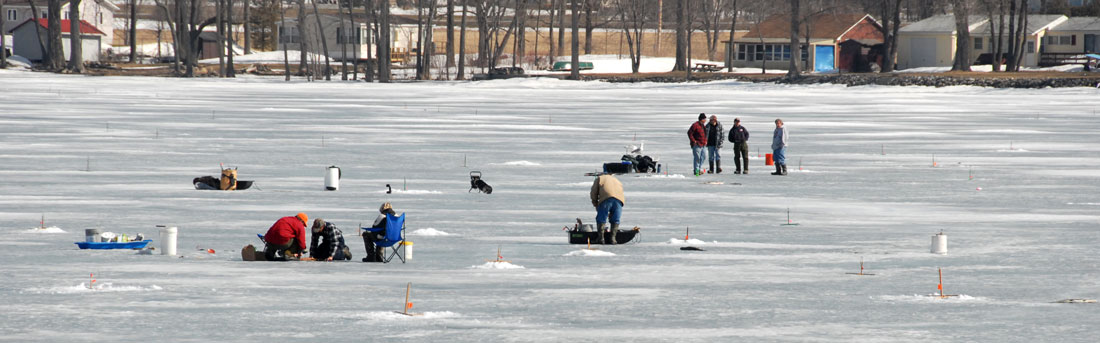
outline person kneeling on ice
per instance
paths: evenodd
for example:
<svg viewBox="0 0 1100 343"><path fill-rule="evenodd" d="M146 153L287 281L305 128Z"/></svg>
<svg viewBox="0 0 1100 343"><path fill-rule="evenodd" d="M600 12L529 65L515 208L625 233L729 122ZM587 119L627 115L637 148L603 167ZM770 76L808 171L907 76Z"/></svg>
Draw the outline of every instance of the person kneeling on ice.
<svg viewBox="0 0 1100 343"><path fill-rule="evenodd" d="M605 223L610 222L611 224L610 244L617 244L616 236L619 228L622 208L625 203L625 198L622 183L612 175L606 174L599 176L595 179L590 192L590 196L593 206L597 208L597 215L596 219L599 235L599 239L598 244L605 244L604 238L605 230Z"/></svg>
<svg viewBox="0 0 1100 343"><path fill-rule="evenodd" d="M294 258L299 258L306 247L305 225L308 220L308 216L304 213L299 213L295 216L283 217L274 223L265 234L263 238L266 244L264 254L267 261L284 261Z"/></svg>
<svg viewBox="0 0 1100 343"><path fill-rule="evenodd" d="M311 258L318 261L351 260L350 251L346 245L342 232L331 222L327 222L320 218L315 218L311 229L312 233L312 238L309 252Z"/></svg>
<svg viewBox="0 0 1100 343"><path fill-rule="evenodd" d="M387 226L387 214L396 216L396 213L389 202L385 202L379 209L380 214L376 218L371 227L373 229L382 229L373 231L366 231L362 233L367 256L362 259L363 262L383 262L384 248L380 247L376 247L375 242L385 240Z"/></svg>

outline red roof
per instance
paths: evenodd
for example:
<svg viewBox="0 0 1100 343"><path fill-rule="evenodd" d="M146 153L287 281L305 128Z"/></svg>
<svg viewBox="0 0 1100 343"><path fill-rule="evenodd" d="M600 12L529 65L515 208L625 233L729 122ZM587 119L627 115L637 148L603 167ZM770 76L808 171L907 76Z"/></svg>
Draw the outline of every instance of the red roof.
<svg viewBox="0 0 1100 343"><path fill-rule="evenodd" d="M93 25L84 20L80 20L80 32L83 34L92 34L107 35L99 30ZM71 25L70 20L61 20L61 25L62 33L70 33ZM48 28L48 19L44 18L38 18L37 23L44 28ZM35 20L29 19L26 21L16 27L18 27ZM11 31L15 31L14 27Z"/></svg>

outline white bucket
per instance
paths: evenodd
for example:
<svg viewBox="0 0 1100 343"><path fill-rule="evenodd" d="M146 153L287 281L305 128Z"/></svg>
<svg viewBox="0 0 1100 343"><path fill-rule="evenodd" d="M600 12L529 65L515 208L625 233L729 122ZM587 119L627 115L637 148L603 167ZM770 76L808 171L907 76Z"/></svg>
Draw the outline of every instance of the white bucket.
<svg viewBox="0 0 1100 343"><path fill-rule="evenodd" d="M410 261L413 257L413 242L411 241L403 241L402 243L404 247L405 255L405 259Z"/></svg>
<svg viewBox="0 0 1100 343"><path fill-rule="evenodd" d="M327 168L325 176L325 189L328 191L334 191L338 190L339 186L339 181L342 175L340 168L336 166L331 166Z"/></svg>
<svg viewBox="0 0 1100 343"><path fill-rule="evenodd" d="M931 253L944 255L947 254L947 236L941 232L933 236L932 235L931 248Z"/></svg>
<svg viewBox="0 0 1100 343"><path fill-rule="evenodd" d="M177 251L177 245L178 227L167 227L160 230L161 245L162 255L176 256Z"/></svg>

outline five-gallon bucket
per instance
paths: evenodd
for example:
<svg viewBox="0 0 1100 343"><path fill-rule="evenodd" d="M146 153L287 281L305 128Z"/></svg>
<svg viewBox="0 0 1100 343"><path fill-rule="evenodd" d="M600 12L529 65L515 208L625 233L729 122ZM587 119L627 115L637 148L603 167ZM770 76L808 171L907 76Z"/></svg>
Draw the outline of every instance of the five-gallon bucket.
<svg viewBox="0 0 1100 343"><path fill-rule="evenodd" d="M167 255L172 256L176 255L177 249L177 245L178 227L162 227L160 231L161 245L162 255Z"/></svg>
<svg viewBox="0 0 1100 343"><path fill-rule="evenodd" d="M770 165L774 165L773 154L770 153L765 155L765 165L772 166Z"/></svg>
<svg viewBox="0 0 1100 343"><path fill-rule="evenodd" d="M413 257L413 242L411 241L402 241L401 245L402 244L404 248L405 255L405 259L410 261Z"/></svg>
<svg viewBox="0 0 1100 343"><path fill-rule="evenodd" d="M325 177L325 189L328 191L334 191L338 190L339 186L339 181L342 173L339 167L335 166L327 167Z"/></svg>

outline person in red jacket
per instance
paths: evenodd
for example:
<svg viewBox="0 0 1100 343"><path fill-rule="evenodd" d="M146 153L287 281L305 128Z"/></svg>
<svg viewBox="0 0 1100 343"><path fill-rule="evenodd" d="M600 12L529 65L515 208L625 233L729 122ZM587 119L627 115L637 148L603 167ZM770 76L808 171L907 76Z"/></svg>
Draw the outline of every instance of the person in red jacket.
<svg viewBox="0 0 1100 343"><path fill-rule="evenodd" d="M284 217L275 222L269 229L263 238L266 244L264 253L267 261L285 261L291 258L299 258L306 247L305 225L308 220L308 216L304 213L299 213L295 216ZM288 251L291 256L288 256Z"/></svg>
<svg viewBox="0 0 1100 343"><path fill-rule="evenodd" d="M701 175L703 162L706 160L707 139L708 133L706 129L705 122L707 117L705 113L699 113L698 121L692 124L687 132L693 155L694 176Z"/></svg>

